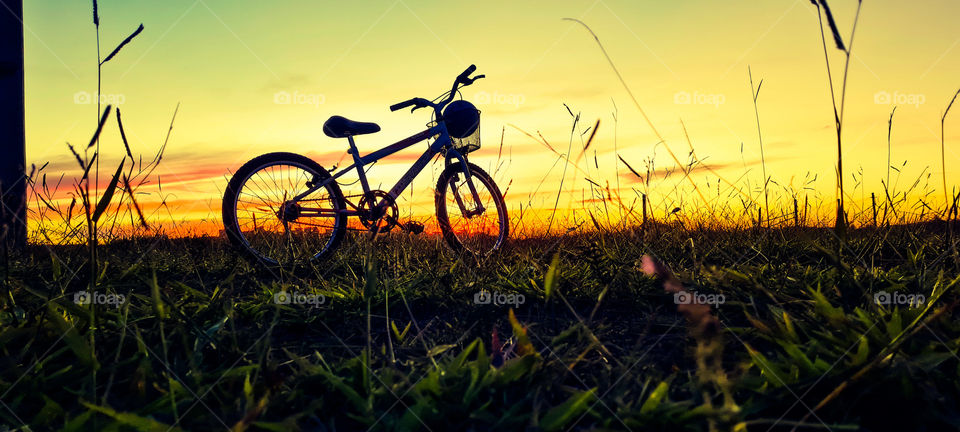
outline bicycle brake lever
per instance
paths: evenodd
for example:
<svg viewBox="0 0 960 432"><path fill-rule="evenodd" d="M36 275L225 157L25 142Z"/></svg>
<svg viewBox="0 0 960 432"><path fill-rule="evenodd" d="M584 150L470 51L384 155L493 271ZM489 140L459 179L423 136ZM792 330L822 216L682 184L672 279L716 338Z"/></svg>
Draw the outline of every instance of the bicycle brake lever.
<svg viewBox="0 0 960 432"><path fill-rule="evenodd" d="M485 77L484 73L471 78L467 78L463 81L465 85L470 85L475 81Z"/></svg>
<svg viewBox="0 0 960 432"><path fill-rule="evenodd" d="M415 98L415 102L414 107L411 109L411 113L420 108L425 108L423 107L429 106L429 102L422 98Z"/></svg>

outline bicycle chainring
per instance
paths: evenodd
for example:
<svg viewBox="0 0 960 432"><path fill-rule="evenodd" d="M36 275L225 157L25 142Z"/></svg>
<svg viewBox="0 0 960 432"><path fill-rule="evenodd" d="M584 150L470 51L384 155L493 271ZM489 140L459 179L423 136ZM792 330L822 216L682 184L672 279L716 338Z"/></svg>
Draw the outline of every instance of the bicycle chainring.
<svg viewBox="0 0 960 432"><path fill-rule="evenodd" d="M365 194L358 203L357 208L360 210L359 215L359 219L363 226L369 230L377 229L378 233L386 233L398 225L399 209L395 200L386 191L380 190L372 190L369 194Z"/></svg>

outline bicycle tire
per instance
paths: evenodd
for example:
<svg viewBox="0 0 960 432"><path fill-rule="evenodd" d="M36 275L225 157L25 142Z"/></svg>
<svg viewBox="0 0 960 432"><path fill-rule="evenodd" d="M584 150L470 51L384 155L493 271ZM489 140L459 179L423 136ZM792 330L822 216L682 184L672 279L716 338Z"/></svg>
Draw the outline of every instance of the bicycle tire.
<svg viewBox="0 0 960 432"><path fill-rule="evenodd" d="M509 220L506 205L504 199L492 177L474 164L468 163L469 170L472 178L477 181L487 189L497 211L497 235L489 250L475 250L464 243L451 223L447 207L451 181L455 175L465 173L461 161L447 166L438 178L435 200L437 220L444 239L455 252L470 252L479 258L486 256L503 247L509 235ZM475 187L479 186L475 182Z"/></svg>
<svg viewBox="0 0 960 432"><path fill-rule="evenodd" d="M276 152L262 155L250 160L234 173L225 190L222 205L222 216L225 233L233 246L242 251L246 256L271 267L281 266L281 261L276 257L272 257L252 247L238 220L238 208L239 196L245 185L254 175L270 167L286 165L299 168L314 175L314 180L324 180L331 177L329 172L313 160L299 154L284 152ZM335 215L330 237L321 250L306 260L291 260L291 264L299 264L303 261L316 262L327 259L337 248L345 235L347 218L344 214ZM336 210L345 209L345 199L337 183L333 181L324 186L331 202Z"/></svg>

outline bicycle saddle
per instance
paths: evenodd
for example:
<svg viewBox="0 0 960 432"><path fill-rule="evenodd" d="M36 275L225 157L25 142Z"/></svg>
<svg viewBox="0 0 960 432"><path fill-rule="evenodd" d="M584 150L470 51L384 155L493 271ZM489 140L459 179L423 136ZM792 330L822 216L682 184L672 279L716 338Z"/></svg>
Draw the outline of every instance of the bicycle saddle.
<svg viewBox="0 0 960 432"><path fill-rule="evenodd" d="M337 115L331 117L324 123L323 130L326 135L333 138L344 138L350 136L360 135L374 133L380 131L380 127L376 123L368 122L358 122L350 120Z"/></svg>

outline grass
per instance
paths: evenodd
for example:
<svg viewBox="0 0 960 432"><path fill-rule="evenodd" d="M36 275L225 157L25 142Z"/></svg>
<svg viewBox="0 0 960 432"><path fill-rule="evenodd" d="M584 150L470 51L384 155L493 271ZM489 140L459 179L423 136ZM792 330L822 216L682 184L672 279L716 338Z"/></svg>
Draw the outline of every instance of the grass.
<svg viewBox="0 0 960 432"><path fill-rule="evenodd" d="M4 283L0 338L4 366L0 375L0 424L33 429L264 430L457 430L518 429L707 430L808 428L934 430L957 427L960 416L960 332L952 313L959 298L957 269L942 241L943 224L852 230L841 257L831 252L835 237L830 230L802 228L767 231L691 231L653 224L644 231L588 232L519 241L480 268L455 259L435 237L395 235L378 240L375 254L366 238L353 238L339 257L303 275L274 275L238 259L222 240L214 238L127 240L101 246L105 268L96 282L97 292L126 296L119 306L101 305L96 316L72 297L90 283L72 271L87 260L82 246L36 247L14 258ZM661 283L643 273L645 254L670 264L688 291L723 294L726 301L713 309L715 331L710 331L673 302ZM524 295L525 302L515 307L473 303L479 290ZM875 293L923 294L923 307L877 305ZM275 293L324 296L319 306L275 303ZM95 347L84 335L97 329Z"/></svg>
<svg viewBox="0 0 960 432"><path fill-rule="evenodd" d="M946 201L945 209L949 214L949 209L951 208L951 197L947 188L946 176L945 153L944 125L947 116L955 101L960 93L960 89L958 89L942 114L940 123L941 127L940 145L941 149L941 164L942 184ZM945 216L949 219L949 215Z"/></svg>
<svg viewBox="0 0 960 432"><path fill-rule="evenodd" d="M823 48L831 99L835 121L835 127L837 138L837 207L835 227L840 237L844 236L848 222L845 207L846 198L844 193L843 168L842 135L847 83L852 47L862 5L862 0L858 0L857 7L848 44L845 45L830 8L826 0L810 0L817 9L818 23ZM844 53L845 59L840 90L839 101L834 86L834 82L824 29L823 19L825 15L837 49Z"/></svg>
<svg viewBox="0 0 960 432"><path fill-rule="evenodd" d="M766 161L763 144L761 123L759 117L759 110L757 104L757 100L759 96L760 89L763 82L762 78L755 89L753 83L752 72L748 65L748 75L751 88L751 98L753 102L757 126L759 147L760 147L761 162L763 182L764 211L769 221L769 199L768 188L770 179L767 174ZM758 223L762 225L762 218L758 218Z"/></svg>

